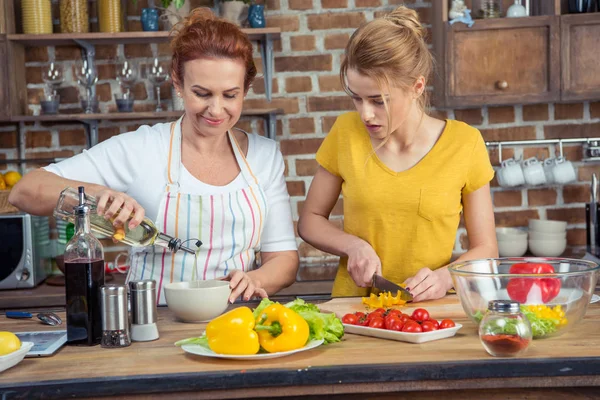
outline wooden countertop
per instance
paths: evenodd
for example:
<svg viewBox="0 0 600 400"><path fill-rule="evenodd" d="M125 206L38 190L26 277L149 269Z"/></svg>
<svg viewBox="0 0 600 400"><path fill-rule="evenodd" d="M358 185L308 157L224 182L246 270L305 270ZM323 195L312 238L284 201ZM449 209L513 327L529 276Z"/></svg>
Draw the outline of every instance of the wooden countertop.
<svg viewBox="0 0 600 400"><path fill-rule="evenodd" d="M342 342L280 358L247 362L207 358L188 354L172 344L177 340L201 334L206 324L190 324L177 322L168 308L158 308L160 339L153 342L134 342L130 347L117 349L66 346L53 357L27 358L16 366L0 374L0 399L88 397L114 395L144 395L160 398L246 398L258 396L332 395L337 394L438 390L501 388L522 388L591 387L600 387L600 303L590 305L585 318L570 332L555 338L535 340L523 358L495 358L488 355L479 342L475 324L467 320L455 294L442 299L417 305L427 308L437 319L449 317L464 325L455 337L421 344L414 344L346 334ZM9 320L0 316L0 331L17 331L54 329L31 320ZM341 313L360 308L360 298L344 298L321 304L322 309Z"/></svg>

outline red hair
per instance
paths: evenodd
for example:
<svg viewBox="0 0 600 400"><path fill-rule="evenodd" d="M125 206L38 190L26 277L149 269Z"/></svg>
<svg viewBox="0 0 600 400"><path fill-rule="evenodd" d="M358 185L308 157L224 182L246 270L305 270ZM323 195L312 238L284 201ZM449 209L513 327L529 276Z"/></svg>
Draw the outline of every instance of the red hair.
<svg viewBox="0 0 600 400"><path fill-rule="evenodd" d="M234 24L218 18L207 8L196 8L181 22L174 27L172 33L171 47L173 52L171 69L172 77L179 85L183 85L184 65L187 61L203 58L222 58L238 60L242 61L245 66L246 72L244 79L244 90L247 92L257 73L253 58L253 47L248 37Z"/></svg>

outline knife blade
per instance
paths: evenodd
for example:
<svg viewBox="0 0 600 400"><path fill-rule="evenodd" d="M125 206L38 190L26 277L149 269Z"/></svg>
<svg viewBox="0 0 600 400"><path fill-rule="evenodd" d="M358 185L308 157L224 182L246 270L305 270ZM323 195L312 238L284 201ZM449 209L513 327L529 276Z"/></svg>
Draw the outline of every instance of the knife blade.
<svg viewBox="0 0 600 400"><path fill-rule="evenodd" d="M401 299L410 302L413 300L413 296L409 291L402 287L386 279L379 275L375 274L374 273L372 281L372 287L376 288L381 291L388 291L395 295L399 291L401 294Z"/></svg>

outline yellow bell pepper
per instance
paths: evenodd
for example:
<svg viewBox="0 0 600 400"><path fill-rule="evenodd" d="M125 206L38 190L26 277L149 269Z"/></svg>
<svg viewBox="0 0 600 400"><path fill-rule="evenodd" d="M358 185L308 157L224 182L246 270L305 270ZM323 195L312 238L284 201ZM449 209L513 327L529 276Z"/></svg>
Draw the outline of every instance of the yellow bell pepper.
<svg viewBox="0 0 600 400"><path fill-rule="evenodd" d="M371 293L369 297L363 297L362 302L369 307L374 308L387 308L394 305L402 305L406 304L406 300L402 300L400 290L394 297L391 292L380 292L378 296L373 293Z"/></svg>
<svg viewBox="0 0 600 400"><path fill-rule="evenodd" d="M307 322L296 312L280 304L273 304L264 309L260 316L256 320L257 324L254 329L258 332L260 346L270 353L288 351L298 349L305 345L309 336L309 327Z"/></svg>
<svg viewBox="0 0 600 400"><path fill-rule="evenodd" d="M219 354L242 355L252 355L258 353L260 347L258 335L254 330L255 322L253 314L250 308L246 307L238 307L216 318L209 322L206 328L206 334L210 349Z"/></svg>

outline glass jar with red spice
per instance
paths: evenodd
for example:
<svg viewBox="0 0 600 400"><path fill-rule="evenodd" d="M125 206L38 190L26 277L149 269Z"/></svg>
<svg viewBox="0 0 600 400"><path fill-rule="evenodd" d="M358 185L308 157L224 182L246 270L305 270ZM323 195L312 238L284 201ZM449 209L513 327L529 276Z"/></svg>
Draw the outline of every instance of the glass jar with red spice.
<svg viewBox="0 0 600 400"><path fill-rule="evenodd" d="M479 326L479 336L482 344L486 351L493 356L502 357L508 357L520 355L526 350L532 339L532 332L530 324L528 320L520 311L520 303L508 300L495 300L489 302L488 309Z"/></svg>

